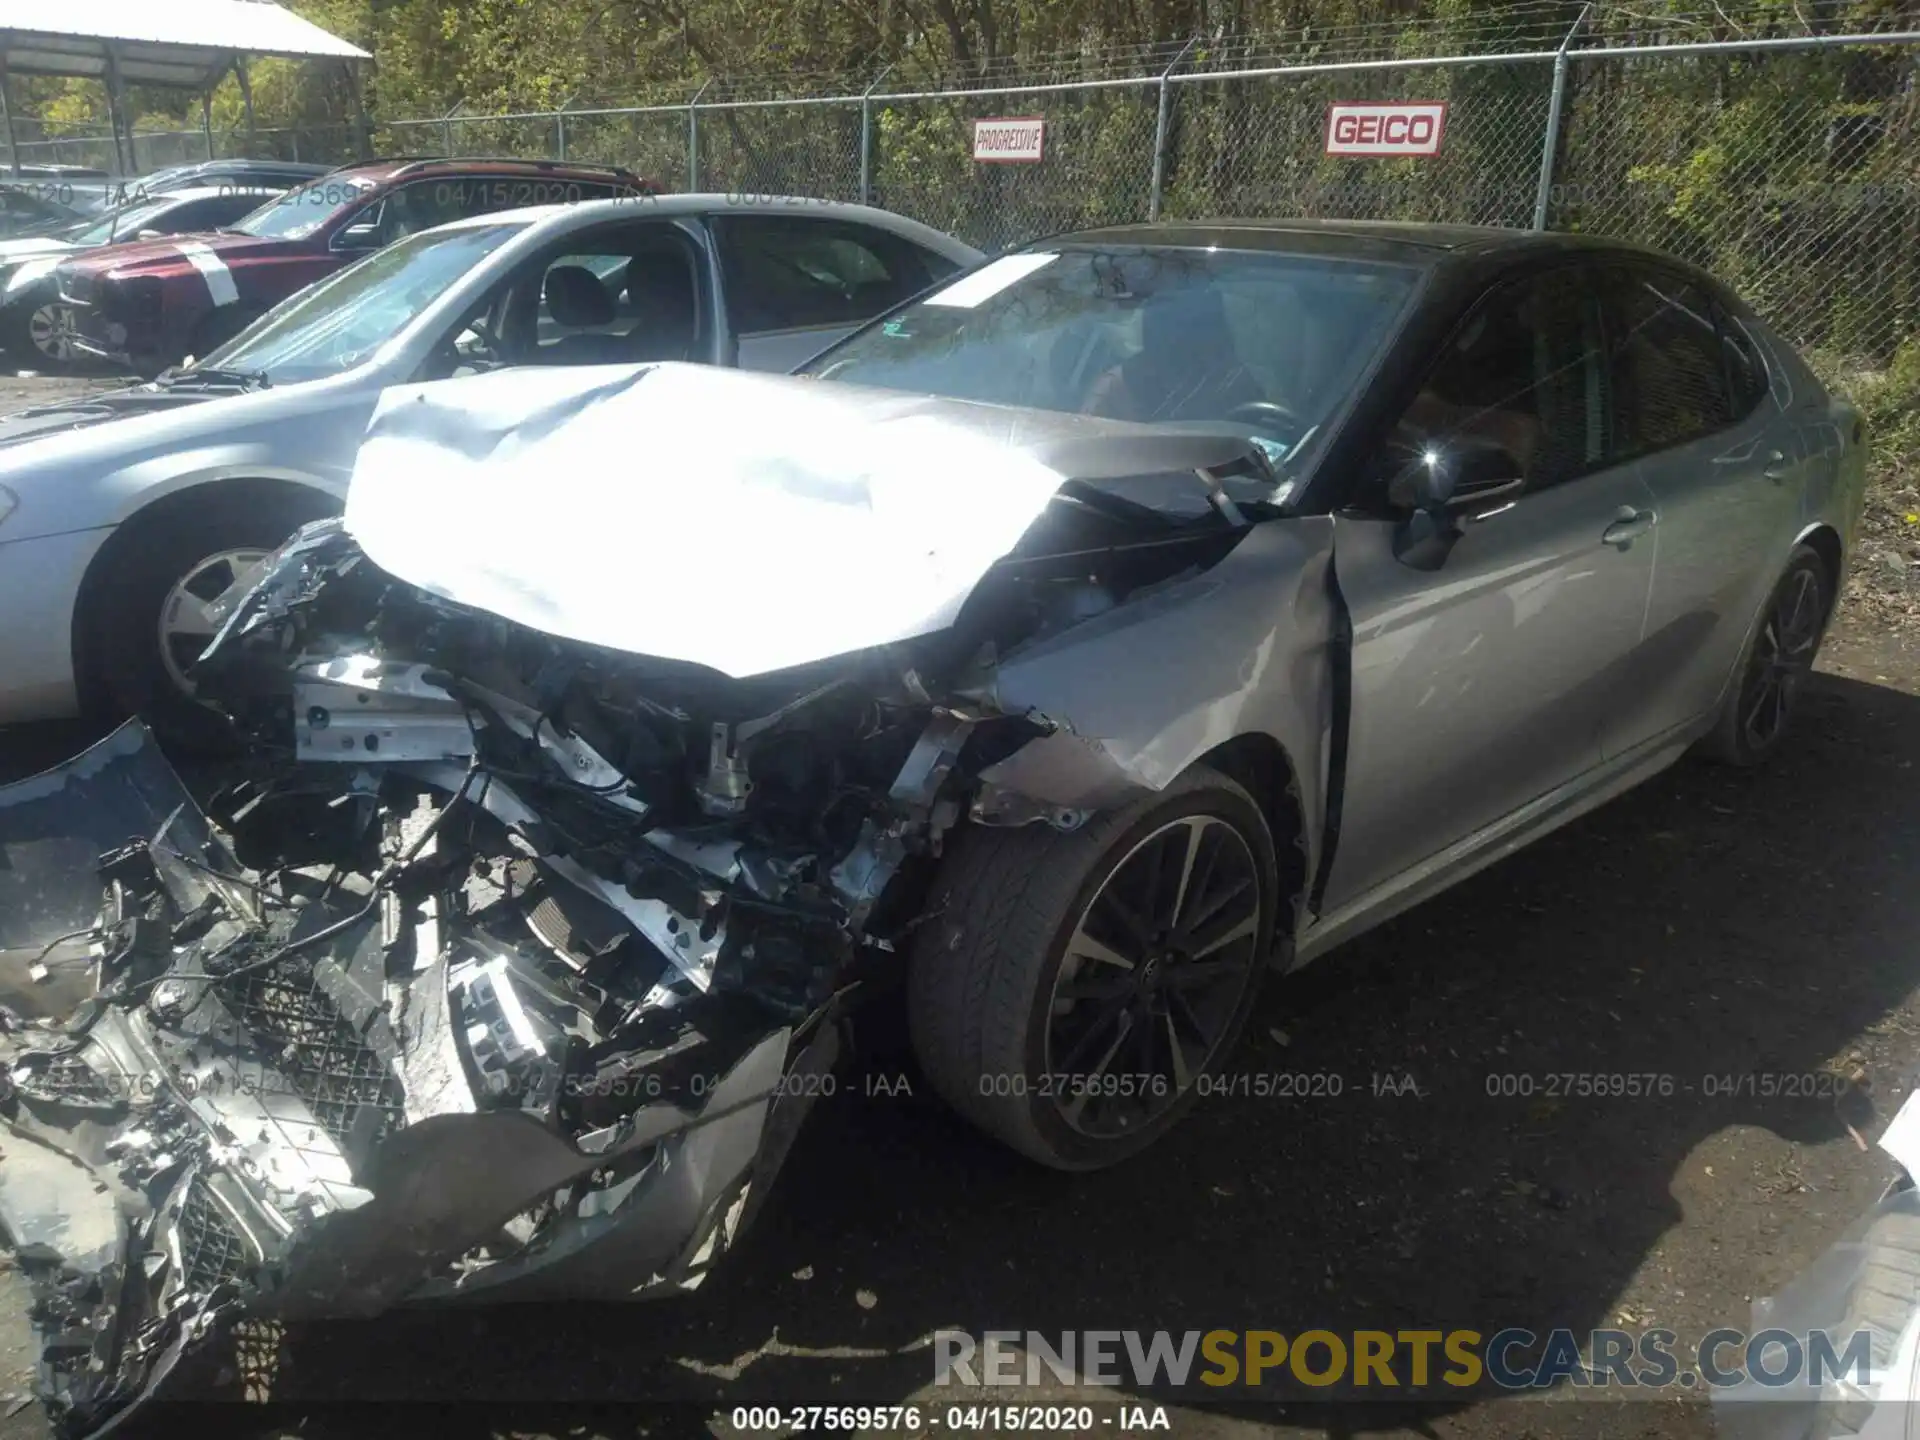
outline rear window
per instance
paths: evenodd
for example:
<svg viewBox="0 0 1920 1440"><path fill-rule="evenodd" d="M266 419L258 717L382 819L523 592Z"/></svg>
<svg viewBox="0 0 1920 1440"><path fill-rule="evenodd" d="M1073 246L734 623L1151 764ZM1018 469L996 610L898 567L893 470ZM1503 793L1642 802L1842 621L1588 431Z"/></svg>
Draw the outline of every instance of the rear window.
<svg viewBox="0 0 1920 1440"><path fill-rule="evenodd" d="M819 218L776 216L721 216L717 221L728 301L735 329L742 334L807 327L858 324L907 299L958 269L952 261L878 227Z"/></svg>
<svg viewBox="0 0 1920 1440"><path fill-rule="evenodd" d="M1694 284L1660 269L1636 265L1611 267L1606 286L1610 387L1614 401L1613 458L1620 461L1674 447L1726 428L1737 418L1729 368L1712 298Z"/></svg>

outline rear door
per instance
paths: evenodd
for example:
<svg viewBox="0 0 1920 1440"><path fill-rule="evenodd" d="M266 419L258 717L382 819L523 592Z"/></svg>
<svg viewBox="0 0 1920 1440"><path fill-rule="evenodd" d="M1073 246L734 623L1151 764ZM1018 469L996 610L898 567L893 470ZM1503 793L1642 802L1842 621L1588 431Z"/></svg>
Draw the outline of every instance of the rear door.
<svg viewBox="0 0 1920 1440"><path fill-rule="evenodd" d="M719 255L727 314L741 369L783 372L792 369L856 327L959 269L951 260L879 227L835 218L799 214L723 214L710 221Z"/></svg>
<svg viewBox="0 0 1920 1440"><path fill-rule="evenodd" d="M1622 461L1637 461L1658 509L1657 556L1647 627L1623 694L1627 703L1605 745L1614 754L1655 739L1713 709L1741 651L1748 626L1776 580L1799 523L1806 468L1823 460L1781 416L1761 349L1705 289L1682 275L1652 264L1629 261L1607 266L1603 281L1610 387L1614 405L1612 452Z"/></svg>
<svg viewBox="0 0 1920 1440"><path fill-rule="evenodd" d="M1431 363L1427 379L1372 465L1357 507L1336 516L1336 570L1352 623L1352 704L1340 838L1324 902L1334 910L1382 887L1395 891L1490 843L1485 832L1596 768L1623 671L1639 641L1652 573L1651 498L1633 464L1610 464L1605 447L1605 381L1592 272L1581 262L1511 280L1486 294ZM1468 436L1498 443L1512 455L1525 479L1522 491L1457 516L1457 537L1439 562L1422 569L1395 554L1406 520L1384 500L1386 476L1428 454L1446 457Z"/></svg>

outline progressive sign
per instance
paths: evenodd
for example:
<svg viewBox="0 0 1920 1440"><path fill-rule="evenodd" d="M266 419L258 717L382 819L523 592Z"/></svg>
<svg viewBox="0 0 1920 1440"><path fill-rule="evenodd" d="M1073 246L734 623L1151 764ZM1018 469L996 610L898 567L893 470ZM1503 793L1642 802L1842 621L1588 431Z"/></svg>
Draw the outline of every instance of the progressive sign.
<svg viewBox="0 0 1920 1440"><path fill-rule="evenodd" d="M973 122L973 157L976 162L1039 162L1043 157L1045 120L1038 116L977 119Z"/></svg>
<svg viewBox="0 0 1920 1440"><path fill-rule="evenodd" d="M1327 111L1325 150L1328 155L1376 156L1435 155L1439 151L1445 127L1446 102L1379 103L1361 102L1332 102Z"/></svg>

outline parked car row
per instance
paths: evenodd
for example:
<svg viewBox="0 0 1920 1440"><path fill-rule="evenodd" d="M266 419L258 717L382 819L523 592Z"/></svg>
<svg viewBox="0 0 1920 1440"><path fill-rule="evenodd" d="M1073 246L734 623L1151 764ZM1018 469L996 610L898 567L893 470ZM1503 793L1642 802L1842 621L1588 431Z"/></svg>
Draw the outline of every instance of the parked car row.
<svg viewBox="0 0 1920 1440"><path fill-rule="evenodd" d="M420 1301L656 1295L696 1286L761 1204L858 1003L898 988L931 1086L976 1127L1045 1166L1085 1172L1123 1161L1168 1133L1227 1065L1265 973L1311 961L1697 751L1752 766L1780 749L1853 553L1866 484L1863 423L1739 297L1702 271L1626 242L1486 229L1280 220L1122 226L1049 237L994 258L909 220L865 207L650 195L626 173L490 162L391 162L332 173L217 237L85 252L57 266L79 344L126 355L200 354L144 386L0 419L0 614L35 617L0 638L0 718L133 711L177 748L244 747L249 779L204 813L132 723L56 775L0 790L0 950L92 946L83 1026L0 1034L17 1136L0 1221L34 1237L43 1393L83 1431L109 1423L232 1314L357 1315Z"/></svg>
<svg viewBox="0 0 1920 1440"><path fill-rule="evenodd" d="M332 167L319 164L268 159L225 159L193 162L168 167L129 179L116 178L105 170L79 166L26 164L15 169L0 165L0 238L10 238L27 230L66 223L178 189L229 186L284 190L314 179Z"/></svg>
<svg viewBox="0 0 1920 1440"><path fill-rule="evenodd" d="M187 188L133 201L44 234L0 242L0 350L18 366L59 374L87 358L75 343L73 310L60 296L60 267L77 252L99 249L117 255L124 247L165 237L217 231L237 223L280 193L272 190L215 186Z"/></svg>

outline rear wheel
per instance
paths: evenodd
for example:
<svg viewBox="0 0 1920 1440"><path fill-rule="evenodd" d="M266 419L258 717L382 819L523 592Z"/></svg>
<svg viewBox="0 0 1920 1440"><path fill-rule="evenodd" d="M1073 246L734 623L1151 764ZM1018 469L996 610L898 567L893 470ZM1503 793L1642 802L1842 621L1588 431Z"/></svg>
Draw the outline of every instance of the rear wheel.
<svg viewBox="0 0 1920 1440"><path fill-rule="evenodd" d="M1281 906L1274 843L1261 810L1239 783L1198 766L1163 791L1066 835L1040 825L1011 830L976 827L959 834L936 880L928 911L942 918L920 928L909 963L909 1020L915 1050L936 1091L963 1116L1024 1154L1055 1168L1085 1171L1135 1154L1174 1125L1235 1046L1254 1002Z"/></svg>
<svg viewBox="0 0 1920 1440"><path fill-rule="evenodd" d="M138 714L169 742L191 749L215 747L228 736L226 721L197 698L190 668L217 628L208 607L248 579L249 573L298 526L330 512L325 497L243 491L211 498L193 514L183 510L128 522L132 529L98 568L81 602L83 686L88 696L122 714Z"/></svg>
<svg viewBox="0 0 1920 1440"><path fill-rule="evenodd" d="M1745 767L1760 764L1777 749L1785 737L1822 639L1833 597L1825 560L1809 546L1798 546L1793 553L1764 610L1726 696L1714 729L1702 744L1703 753L1722 762Z"/></svg>

